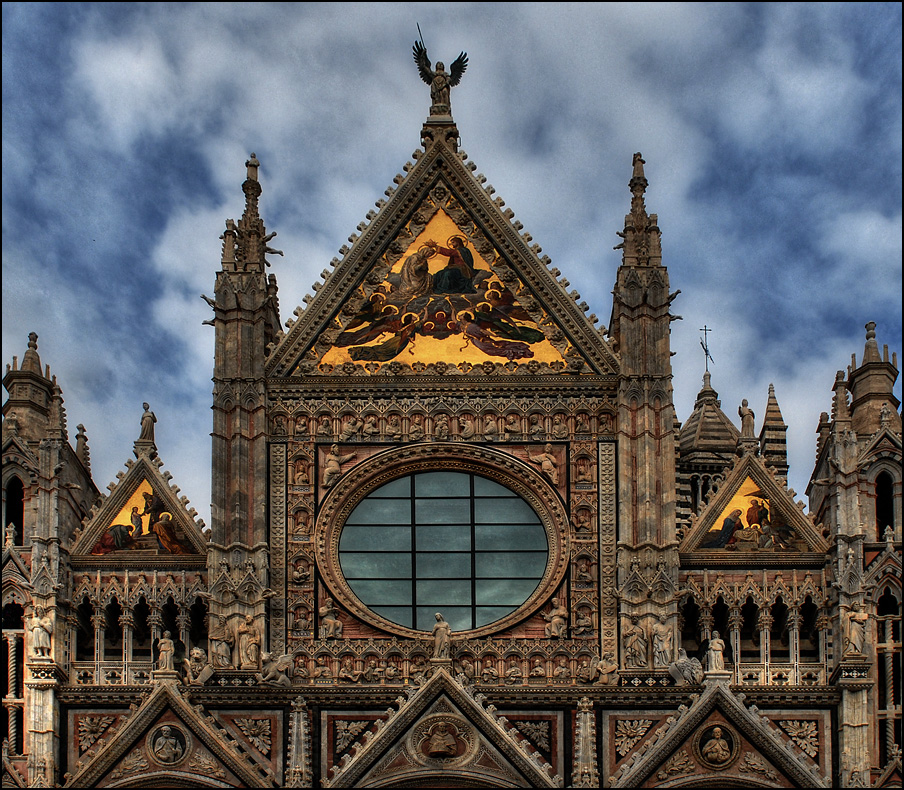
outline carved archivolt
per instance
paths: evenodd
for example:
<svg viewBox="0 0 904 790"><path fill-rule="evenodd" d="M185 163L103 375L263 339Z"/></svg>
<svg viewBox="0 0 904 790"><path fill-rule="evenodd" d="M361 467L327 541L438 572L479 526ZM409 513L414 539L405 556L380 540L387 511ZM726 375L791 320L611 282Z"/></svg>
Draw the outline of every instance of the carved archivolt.
<svg viewBox="0 0 904 790"><path fill-rule="evenodd" d="M464 633L471 639L509 628L541 607L561 584L569 565L569 520L563 503L557 492L539 472L513 456L484 447L459 444L432 443L395 449L372 456L345 474L331 489L322 506L315 528L315 544L316 560L326 583L335 596L354 614L375 627L407 637L421 637L421 632L394 624L368 609L354 594L341 573L338 558L339 539L344 523L359 502L375 489L401 476L419 472L440 470L479 474L509 488L529 503L538 515L547 535L549 555L543 576L536 590L525 603L514 612L491 624Z"/></svg>

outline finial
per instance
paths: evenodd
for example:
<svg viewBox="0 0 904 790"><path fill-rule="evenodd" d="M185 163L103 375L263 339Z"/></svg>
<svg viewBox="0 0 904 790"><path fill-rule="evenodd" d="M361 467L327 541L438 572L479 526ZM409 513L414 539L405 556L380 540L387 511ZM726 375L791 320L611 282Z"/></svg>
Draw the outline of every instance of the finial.
<svg viewBox="0 0 904 790"><path fill-rule="evenodd" d="M867 340L875 339L876 335L875 328L876 330L876 323L870 320L865 326L866 331L867 329L866 336Z"/></svg>
<svg viewBox="0 0 904 790"><path fill-rule="evenodd" d="M134 451L137 456L142 453L147 454L150 458L154 458L157 453L154 435L154 426L157 421L156 417L150 409L150 405L146 402L142 404L144 410L141 420L141 429L139 438L134 444Z"/></svg>
<svg viewBox="0 0 904 790"><path fill-rule="evenodd" d="M28 348L35 351L37 350L37 342L38 336L35 332L31 332L28 336L29 337ZM875 327L875 324L872 325Z"/></svg>
<svg viewBox="0 0 904 790"><path fill-rule="evenodd" d="M704 332L704 337L700 339L701 347L703 348L705 356L705 372L708 377L708 366L711 361L715 363L711 356L708 346L708 333L712 331L706 324L705 326L698 331Z"/></svg>
<svg viewBox="0 0 904 790"><path fill-rule="evenodd" d="M645 179L645 176L643 166L645 162L640 152L636 152L633 157L633 178L640 178Z"/></svg>
<svg viewBox="0 0 904 790"><path fill-rule="evenodd" d="M438 60L433 70L431 66L424 43L420 40L415 42L413 49L413 56L418 68L419 73L423 81L430 86L431 100L430 117L447 116L451 119L450 93L452 88L458 85L468 65L468 56L463 50L452 64L449 72L445 71L444 64Z"/></svg>

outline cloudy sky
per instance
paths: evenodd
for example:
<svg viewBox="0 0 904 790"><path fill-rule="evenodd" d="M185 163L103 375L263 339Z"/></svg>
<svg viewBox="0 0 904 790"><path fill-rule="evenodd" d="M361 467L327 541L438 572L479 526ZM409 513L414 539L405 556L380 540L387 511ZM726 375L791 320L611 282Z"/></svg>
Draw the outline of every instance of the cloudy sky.
<svg viewBox="0 0 904 790"><path fill-rule="evenodd" d="M607 321L619 253L612 250L629 207L632 153L641 150L647 163L647 208L659 215L664 258L683 320L672 324L677 417L686 420L702 381L701 326L710 326L713 384L729 417L747 397L760 423L771 381L789 427L791 484L802 497L812 468L818 413L829 410L834 373L862 354L866 321L877 321L879 342L901 352L901 5L897 3L593 3L143 4L3 3L3 361L24 354L30 330L39 334L39 351L63 388L73 440L77 423L87 426L95 481L103 491L130 456L145 399L158 416L157 443L166 468L208 523L213 329L200 324L211 315L199 294L212 294L225 218L242 214L244 162L252 150L262 162L262 214L285 258L273 257L284 322L415 149L430 100L410 55L419 22L431 59L449 61L466 49L471 65L451 99L464 150L594 312Z"/></svg>

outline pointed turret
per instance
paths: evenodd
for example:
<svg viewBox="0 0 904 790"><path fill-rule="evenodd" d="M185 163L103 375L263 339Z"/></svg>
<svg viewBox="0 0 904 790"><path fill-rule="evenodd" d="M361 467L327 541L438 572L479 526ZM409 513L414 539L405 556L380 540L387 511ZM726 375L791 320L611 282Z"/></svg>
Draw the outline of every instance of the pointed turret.
<svg viewBox="0 0 904 790"><path fill-rule="evenodd" d="M37 334L33 332L29 334L28 347L22 359L22 364L19 368L17 358L13 357L12 366L8 365L3 384L9 393L9 397L2 410L4 418L14 417L19 435L28 442L40 441L46 436L52 417L51 412L54 407L55 382L51 379L49 368L42 374L41 361L37 351ZM55 415L57 423L59 418L58 410Z"/></svg>
<svg viewBox="0 0 904 790"><path fill-rule="evenodd" d="M244 213L238 223L227 219L223 236L222 268L217 277L215 299L204 298L214 309L215 340L212 511L212 534L215 541L225 544L239 541L247 545L266 544L266 520L267 430L264 367L269 347L278 337L280 327L275 276L266 276L266 254L283 254L266 246L276 233L268 234L259 211L259 199L262 191L259 181L260 162L253 152L246 162L246 178L242 186L245 197Z"/></svg>
<svg viewBox="0 0 904 790"><path fill-rule="evenodd" d="M788 471L787 452L787 426L784 421L775 393L774 385L770 382L766 410L762 427L759 434L760 454L767 466L775 470L778 476L786 479Z"/></svg>
<svg viewBox="0 0 904 790"><path fill-rule="evenodd" d="M87 471L90 472L90 452L88 444L88 439L86 434L84 425L80 424L77 427L76 446L75 451L77 457Z"/></svg>
<svg viewBox="0 0 904 790"><path fill-rule="evenodd" d="M633 173L628 185L632 195L631 211L625 218L624 231L618 234L621 238L622 260L615 285L610 333L622 361L619 382L619 465L626 473L620 476L620 539L637 544L647 541L664 546L675 539L675 424L671 379L670 324L673 318L668 309L676 294L669 294L668 272L661 264L660 232L655 214L647 215L643 196L648 183L644 173L642 156L638 152L633 159Z"/></svg>
<svg viewBox="0 0 904 790"><path fill-rule="evenodd" d="M876 324L870 321L866 326L866 341L861 364L856 367L856 358L848 374L848 387L852 394L851 411L851 421L853 430L860 436L870 436L881 428L883 409L889 416L889 425L894 432L901 432L901 420L897 410L900 402L893 393L893 388L898 375L896 355L894 353L889 361L889 346L885 345L881 357L876 339Z"/></svg>

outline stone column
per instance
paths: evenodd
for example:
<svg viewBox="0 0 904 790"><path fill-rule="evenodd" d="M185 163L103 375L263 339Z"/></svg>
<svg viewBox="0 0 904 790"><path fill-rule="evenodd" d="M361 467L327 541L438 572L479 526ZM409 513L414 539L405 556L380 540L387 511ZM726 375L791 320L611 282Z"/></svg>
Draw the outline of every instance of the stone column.
<svg viewBox="0 0 904 790"><path fill-rule="evenodd" d="M99 684L101 682L100 673L100 665L104 657L103 649L104 643L104 632L106 625L106 616L104 610L100 608L95 608L91 617L91 621L94 628L94 661L95 683Z"/></svg>
<svg viewBox="0 0 904 790"><path fill-rule="evenodd" d="M741 641L740 632L743 621L743 616L739 607L732 607L729 612L728 622L730 643L732 647L733 667L733 682L738 685L741 681L740 673L741 655Z"/></svg>
<svg viewBox="0 0 904 790"><path fill-rule="evenodd" d="M48 787L55 786L57 773L55 756L59 750L60 710L56 698L56 691L59 686L60 673L51 657L29 657L26 665L30 676L24 685L28 692L25 696L25 713L27 725L27 747L29 755L28 768L28 781L30 787Z"/></svg>
<svg viewBox="0 0 904 790"><path fill-rule="evenodd" d="M129 608L124 610L120 616L120 623L123 629L122 647L123 653L123 683L131 683L130 672L130 664L132 660L132 650L135 622L133 609Z"/></svg>
<svg viewBox="0 0 904 790"><path fill-rule="evenodd" d="M799 631L802 617L796 608L789 610L788 617L789 643L789 657L792 667L792 676L789 681L793 685L800 685L800 666Z"/></svg>
<svg viewBox="0 0 904 790"><path fill-rule="evenodd" d="M768 684L769 680L769 667L771 660L771 629L773 622L773 618L768 609L763 608L759 610L757 626L760 632L760 661L764 668L765 673L764 684Z"/></svg>
<svg viewBox="0 0 904 790"><path fill-rule="evenodd" d="M3 635L7 642L8 656L8 691L6 696L12 698L19 698L18 691L19 669L17 663L17 643L22 640L21 634L8 632Z"/></svg>

